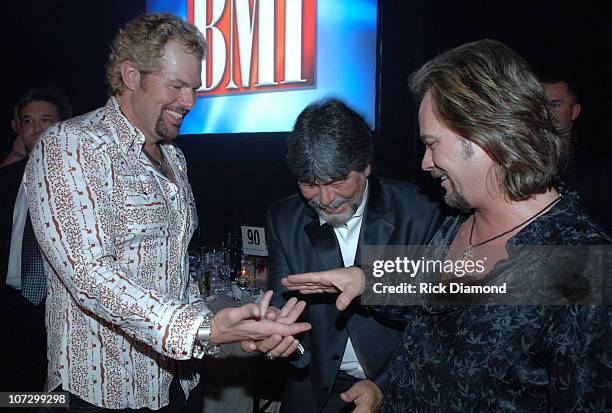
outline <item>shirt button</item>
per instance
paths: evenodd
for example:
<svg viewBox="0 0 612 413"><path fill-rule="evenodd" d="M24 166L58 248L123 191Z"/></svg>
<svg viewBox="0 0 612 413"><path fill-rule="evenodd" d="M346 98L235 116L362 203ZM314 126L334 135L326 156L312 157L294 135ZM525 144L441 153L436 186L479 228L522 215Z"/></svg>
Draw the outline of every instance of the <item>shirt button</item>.
<svg viewBox="0 0 612 413"><path fill-rule="evenodd" d="M176 197L175 196L171 196L170 200L171 198L171 201L175 201Z"/></svg>

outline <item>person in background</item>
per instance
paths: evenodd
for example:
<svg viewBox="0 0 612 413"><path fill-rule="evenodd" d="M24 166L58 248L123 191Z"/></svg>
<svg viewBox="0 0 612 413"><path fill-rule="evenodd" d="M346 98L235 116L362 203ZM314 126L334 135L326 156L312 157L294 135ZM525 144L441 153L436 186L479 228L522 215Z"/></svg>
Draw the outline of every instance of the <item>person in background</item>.
<svg viewBox="0 0 612 413"><path fill-rule="evenodd" d="M184 118L195 105L196 91L201 85L202 60L206 52L206 42L196 27L171 14L150 14L140 16L123 27L113 41L107 67L106 82L111 96L105 106L93 112L55 125L47 130L33 150L27 167L26 182L32 225L43 254L48 278L46 317L49 363L47 385L50 390L63 390L70 394L70 410L120 411L126 409L157 410L165 412L202 411L201 396L188 397L199 381L200 360L205 354L216 355L219 344L254 339L260 340L275 334L286 336L302 333L310 327L305 323L293 323L304 307L293 299L276 322L264 317L272 292L264 295L260 304L224 309L213 315L189 275L187 247L197 224L197 216L183 153L171 142L177 135Z"/></svg>
<svg viewBox="0 0 612 413"><path fill-rule="evenodd" d="M549 110L557 121L557 126L564 143L563 148L567 153L568 159L568 164L560 174L561 181L577 192L581 204L584 209L608 234L612 233L612 217L609 212L612 208L612 186L609 182L609 178L612 174L612 163L609 158L598 156L589 149L588 137L583 137L579 134L574 126L582 110L577 90L569 75L551 72L539 77L545 92Z"/></svg>
<svg viewBox="0 0 612 413"><path fill-rule="evenodd" d="M329 99L309 105L298 117L287 142L287 165L298 181L299 193L277 202L269 208L266 223L269 253L269 288L275 291L274 305L280 307L285 303L287 291L280 280L290 274L359 265L361 248L366 245L381 245L426 244L437 228L441 218L438 206L419 192L414 185L375 176L372 171L374 141L369 127L363 118L339 100ZM372 408L380 404L382 394L389 381L390 357L399 340L402 325L386 321L356 302L343 313L334 308L333 300L314 299L309 301L303 318L314 326L302 339L303 347L297 351L298 341L278 337L259 343L259 350L267 353L268 358L288 357L294 368L290 369L287 388L282 400L281 412L340 412Z"/></svg>
<svg viewBox="0 0 612 413"><path fill-rule="evenodd" d="M5 166L26 158L42 133L52 124L61 120L65 120L71 117L72 110L69 100L64 94L62 90L54 86L48 86L43 88L36 88L29 91L22 97L19 103L15 106L13 118L11 121L11 126L16 135L9 155L0 163L0 167Z"/></svg>
<svg viewBox="0 0 612 413"><path fill-rule="evenodd" d="M582 106L579 102L575 89L571 84L569 80L556 77L541 77L540 79L543 85L549 110L553 115L557 121L557 125L560 134L563 139L564 144L568 146L568 150L571 148L574 123L581 114Z"/></svg>
<svg viewBox="0 0 612 413"><path fill-rule="evenodd" d="M607 278L605 265L601 267L602 284L581 285L582 275L572 271L581 268L583 247L598 246L610 256L610 239L581 211L574 194L555 185L564 161L563 142L547 106L542 86L522 58L505 45L493 40L482 40L457 47L432 59L411 75L411 90L420 102L419 115L420 138L426 148L421 166L446 189L445 202L461 213L445 220L430 243L431 258L453 262L484 261L483 270L459 281L480 287L505 285L517 301L498 305L497 295L467 295L451 303L427 300L423 305L374 307L383 315L408 322L392 361L391 380L383 405L383 412L415 411L480 412L497 411L546 412L607 410L612 408L612 329ZM293 275L281 281L286 288L304 293L341 293L336 300L337 308L344 309L365 289L365 275L360 268L353 267L308 274ZM554 246L562 262L548 260L532 248L543 245ZM592 293L589 304L578 304L572 290ZM451 281L455 275L444 273L438 282ZM518 305L531 297L539 298L531 305ZM557 295L555 300L538 293L543 291ZM415 279L424 279L420 272Z"/></svg>
<svg viewBox="0 0 612 413"><path fill-rule="evenodd" d="M71 104L60 88L50 87L31 89L21 98L15 108L15 118L12 125L17 134L12 152L0 168L0 177L4 200L0 205L0 329L3 333L1 349L3 367L0 379L0 390L5 391L42 391L47 371L45 326L44 321L44 301L46 293L46 280L41 256L31 226L25 189L24 174L28 154L46 129L54 123L71 117Z"/></svg>

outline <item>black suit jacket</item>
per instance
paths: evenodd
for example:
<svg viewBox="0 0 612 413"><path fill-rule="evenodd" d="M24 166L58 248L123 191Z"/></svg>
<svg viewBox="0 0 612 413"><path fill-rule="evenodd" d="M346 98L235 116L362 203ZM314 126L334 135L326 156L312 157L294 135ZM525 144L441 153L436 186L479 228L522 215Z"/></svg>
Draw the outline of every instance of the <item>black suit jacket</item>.
<svg viewBox="0 0 612 413"><path fill-rule="evenodd" d="M318 412L325 406L341 363L349 332L353 346L367 377L376 382L384 392L389 367L388 360L399 339L403 326L383 319L355 302L345 311L341 313L335 307L336 295L323 294L304 297L308 304L302 317L314 327L300 339L307 351L303 357L291 363L303 369L291 371L281 410L289 412ZM280 308L289 297L289 293L281 284L280 280L290 274L327 270L344 266L333 228L328 225L320 225L319 218L300 195L294 195L273 204L267 212L266 233L269 252L269 288L275 291L274 304ZM415 185L371 176L369 180L369 195L361 231L359 245L421 245L427 243L436 231L442 217L438 205L419 193ZM360 259L358 246L356 262Z"/></svg>

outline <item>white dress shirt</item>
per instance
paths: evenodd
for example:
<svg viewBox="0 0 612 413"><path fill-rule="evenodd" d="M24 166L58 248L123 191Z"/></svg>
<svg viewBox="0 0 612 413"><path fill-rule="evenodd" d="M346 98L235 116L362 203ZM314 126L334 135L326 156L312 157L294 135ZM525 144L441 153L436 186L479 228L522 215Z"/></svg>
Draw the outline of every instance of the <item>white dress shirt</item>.
<svg viewBox="0 0 612 413"><path fill-rule="evenodd" d="M17 290L21 291L21 255L23 235L28 209L26 188L23 178L15 202L13 215L13 219L8 267L7 272L6 284L11 287Z"/></svg>
<svg viewBox="0 0 612 413"><path fill-rule="evenodd" d="M363 196L363 201L355 213L346 224L340 227L335 227L334 230L341 252L345 267L350 267L354 265L356 252L357 250L362 223L368 197L368 184L366 179L366 185ZM349 335L341 363L340 370L352 376L361 379L366 379L365 374L356 354ZM322 226L326 222L320 218L319 222Z"/></svg>

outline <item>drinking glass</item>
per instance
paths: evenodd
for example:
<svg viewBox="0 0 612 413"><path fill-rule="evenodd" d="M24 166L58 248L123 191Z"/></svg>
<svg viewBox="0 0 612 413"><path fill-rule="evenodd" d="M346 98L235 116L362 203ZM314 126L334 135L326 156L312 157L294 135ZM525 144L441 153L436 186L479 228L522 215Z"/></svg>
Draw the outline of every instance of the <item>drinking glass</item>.
<svg viewBox="0 0 612 413"><path fill-rule="evenodd" d="M248 274L242 273L240 273L238 277L237 277L235 281L236 285L241 291L240 305L244 305L245 303L244 294L245 290L249 287L250 282L250 278Z"/></svg>

